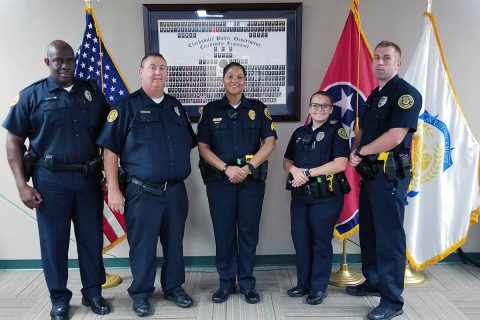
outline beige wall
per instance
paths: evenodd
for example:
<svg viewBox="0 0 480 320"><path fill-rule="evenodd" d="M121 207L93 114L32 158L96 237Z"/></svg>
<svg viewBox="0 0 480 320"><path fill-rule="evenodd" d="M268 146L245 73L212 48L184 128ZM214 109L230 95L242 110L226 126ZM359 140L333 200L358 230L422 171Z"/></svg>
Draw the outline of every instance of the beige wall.
<svg viewBox="0 0 480 320"><path fill-rule="evenodd" d="M83 0L59 0L40 1L28 0L1 0L0 5L0 20L2 24L2 36L0 42L0 120L5 119L11 101L18 91L33 82L48 75L48 70L43 63L46 44L55 38L67 40L75 48L79 45L84 29ZM468 0L433 1L433 13L437 15L440 34L451 73L465 114L476 137L480 137L479 111L477 105L480 41L477 33L480 28L480 1ZM318 88L331 59L348 13L349 0L305 0L303 8L302 86L302 115L306 112L307 100L310 94ZM139 62L144 53L142 3L167 3L166 1L114 0L92 1L99 25L108 48L115 58L130 88L138 88L137 70ZM365 33L372 46L382 39L394 40L402 47L404 62L402 72L406 70L420 36L422 24L422 15L426 8L425 0L361 0L360 10ZM39 259L38 237L34 212L27 209L20 202L14 182L9 170L4 150L5 129L0 131L0 217L0 259ZM281 168L283 154L292 131L304 121L303 115L300 123L277 123L279 138L277 148L271 157L271 168L264 205L258 254L292 254L293 250L290 236L289 207L289 195L284 189L285 175ZM197 154L195 149L192 156L193 173L187 181L190 200L190 208L185 237L185 254L192 256L214 255L214 242L205 191L196 168ZM478 226L473 226L468 242L464 247L465 251L480 252ZM111 252L114 256L125 257L129 255L126 241ZM359 252L356 246L348 244L348 252ZM340 243L334 239L335 252L341 252ZM71 257L76 258L76 250L72 248ZM234 1L223 0L224 4Z"/></svg>

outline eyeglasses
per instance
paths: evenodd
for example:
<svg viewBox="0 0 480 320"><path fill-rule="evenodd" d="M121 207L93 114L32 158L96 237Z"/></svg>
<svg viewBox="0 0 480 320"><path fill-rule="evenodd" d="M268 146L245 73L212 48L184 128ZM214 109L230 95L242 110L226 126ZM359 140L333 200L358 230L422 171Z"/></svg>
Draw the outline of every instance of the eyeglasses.
<svg viewBox="0 0 480 320"><path fill-rule="evenodd" d="M68 59L58 58L58 57L51 60L52 64L53 64L58 67L58 66L62 66L64 63L68 65L74 64L75 62L75 58L66 58Z"/></svg>
<svg viewBox="0 0 480 320"><path fill-rule="evenodd" d="M325 103L321 104L315 103L310 103L310 107L313 111L317 111L319 108L323 111L327 111L334 107L332 105Z"/></svg>

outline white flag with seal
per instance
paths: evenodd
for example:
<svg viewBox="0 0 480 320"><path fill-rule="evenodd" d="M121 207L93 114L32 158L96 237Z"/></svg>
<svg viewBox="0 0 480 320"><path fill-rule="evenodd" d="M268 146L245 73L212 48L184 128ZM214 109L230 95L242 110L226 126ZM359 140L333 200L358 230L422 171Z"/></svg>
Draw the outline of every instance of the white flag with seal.
<svg viewBox="0 0 480 320"><path fill-rule="evenodd" d="M479 143L474 137L461 110L458 98L449 73L436 25L435 16L425 12L425 20L421 39L404 79L414 86L422 94L423 103L419 118L417 131L414 136L413 159L413 175L406 208L404 225L407 239L407 256L412 266L418 271L445 258L465 242L470 224L478 220L480 200L479 191Z"/></svg>

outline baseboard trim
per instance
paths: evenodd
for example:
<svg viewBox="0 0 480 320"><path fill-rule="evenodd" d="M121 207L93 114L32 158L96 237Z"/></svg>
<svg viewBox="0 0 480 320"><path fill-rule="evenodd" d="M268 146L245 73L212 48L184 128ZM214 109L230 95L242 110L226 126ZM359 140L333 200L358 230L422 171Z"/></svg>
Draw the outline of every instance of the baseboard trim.
<svg viewBox="0 0 480 320"><path fill-rule="evenodd" d="M255 264L257 267L268 266L295 266L295 255L291 254L287 254L283 255L257 255ZM42 269L41 259L20 259L18 260L0 260L0 270L29 270ZM187 256L185 259L185 267L215 267L215 256ZM129 259L127 258L105 258L104 263L106 268L130 268ZM439 263L441 264L448 263L463 263L458 253L455 252L451 254ZM347 262L350 264L357 264L361 262L360 254L347 254ZM475 261L480 261L480 252L466 253L470 257ZM78 259L70 259L68 264L69 268L78 268ZM342 254L334 254L333 261L334 264L340 264L342 261ZM160 268L163 262L163 258L157 258L157 264Z"/></svg>

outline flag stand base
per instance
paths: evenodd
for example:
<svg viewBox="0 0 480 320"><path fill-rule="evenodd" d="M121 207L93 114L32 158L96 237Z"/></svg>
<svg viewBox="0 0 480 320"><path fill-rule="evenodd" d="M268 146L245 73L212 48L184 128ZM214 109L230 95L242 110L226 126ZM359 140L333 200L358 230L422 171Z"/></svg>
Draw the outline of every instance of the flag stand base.
<svg viewBox="0 0 480 320"><path fill-rule="evenodd" d="M408 261L407 262L405 266L404 284L407 286L414 286L423 284L425 281L425 276L422 274L418 272L411 271L410 268Z"/></svg>
<svg viewBox="0 0 480 320"><path fill-rule="evenodd" d="M339 271L332 273L329 280L329 284L334 286L341 287L352 286L357 285L363 283L365 279L359 273L349 271L347 263L341 263Z"/></svg>
<svg viewBox="0 0 480 320"><path fill-rule="evenodd" d="M363 276L355 272L349 271L347 261L346 244L346 240L343 240L343 262L340 266L340 269L336 272L332 273L329 280L329 284L334 286L341 287L351 286L361 284L365 280Z"/></svg>
<svg viewBox="0 0 480 320"><path fill-rule="evenodd" d="M106 273L106 280L104 284L102 285L102 289L106 289L114 287L122 283L122 278L118 275L114 274Z"/></svg>

